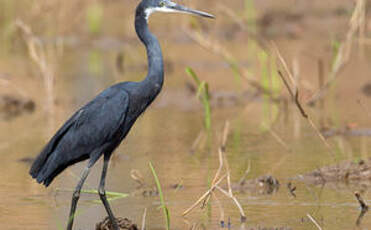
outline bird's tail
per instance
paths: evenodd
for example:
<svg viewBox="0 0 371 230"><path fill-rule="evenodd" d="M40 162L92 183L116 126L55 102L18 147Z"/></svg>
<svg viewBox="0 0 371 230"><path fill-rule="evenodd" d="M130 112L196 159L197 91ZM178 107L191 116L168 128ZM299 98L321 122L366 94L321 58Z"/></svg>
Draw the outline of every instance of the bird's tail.
<svg viewBox="0 0 371 230"><path fill-rule="evenodd" d="M56 158L59 156L58 151L58 144L64 135L74 123L73 122L74 116L68 120L57 132L48 143L37 157L33 163L29 172L32 177L36 179L38 183L43 183L47 187L58 174L69 165L68 164L64 165L58 165Z"/></svg>
<svg viewBox="0 0 371 230"><path fill-rule="evenodd" d="M29 173L38 183L43 184L47 187L54 179L57 176L65 169L69 166L81 161L85 160L89 158L89 154L80 154L82 155L76 154L75 156L68 154L63 154L57 149L52 152L47 152L45 151L41 152L32 165Z"/></svg>
<svg viewBox="0 0 371 230"><path fill-rule="evenodd" d="M53 154L47 151L42 151L38 156L33 163L29 172L32 177L32 178L36 179L38 183L43 183L46 187L49 185L56 175L52 175L55 170L55 166L53 163L56 154Z"/></svg>
<svg viewBox="0 0 371 230"><path fill-rule="evenodd" d="M34 161L31 167L29 172L32 177L35 178L36 178L43 166L48 156L48 154L44 151L41 153L40 153Z"/></svg>

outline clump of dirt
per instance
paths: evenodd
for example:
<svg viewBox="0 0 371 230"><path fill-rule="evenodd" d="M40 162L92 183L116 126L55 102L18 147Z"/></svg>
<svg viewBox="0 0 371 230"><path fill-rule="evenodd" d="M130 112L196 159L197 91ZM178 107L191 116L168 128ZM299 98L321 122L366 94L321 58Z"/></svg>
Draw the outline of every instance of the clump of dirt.
<svg viewBox="0 0 371 230"><path fill-rule="evenodd" d="M118 224L120 229L129 230L138 230L138 228L136 224L132 223L132 221L126 218L124 218L118 217L120 218L116 218L116 220ZM104 220L96 224L96 230L109 230L113 229L112 226L112 224L108 216L104 219Z"/></svg>
<svg viewBox="0 0 371 230"><path fill-rule="evenodd" d="M300 176L301 179L307 182L315 184L323 184L329 182L345 182L349 183L356 182L360 182L365 183L371 185L371 159L366 160L361 160L357 162L348 161L334 165L321 168L309 173Z"/></svg>
<svg viewBox="0 0 371 230"><path fill-rule="evenodd" d="M22 114L23 113L32 113L35 109L35 104L32 100L28 99L21 98L16 96L8 95L1 95L0 98L0 118L4 119L5 120L9 120Z"/></svg>
<svg viewBox="0 0 371 230"><path fill-rule="evenodd" d="M248 192L265 195L266 194L272 194L278 191L279 189L280 184L278 180L274 177L270 175L265 175L259 177L255 179L244 181L246 180L243 180L233 186L234 188L235 189L241 192Z"/></svg>

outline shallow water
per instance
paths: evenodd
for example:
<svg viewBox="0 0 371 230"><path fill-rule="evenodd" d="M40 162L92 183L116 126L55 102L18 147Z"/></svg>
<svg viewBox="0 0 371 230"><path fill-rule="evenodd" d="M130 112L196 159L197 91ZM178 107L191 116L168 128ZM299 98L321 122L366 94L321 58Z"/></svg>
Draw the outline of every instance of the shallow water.
<svg viewBox="0 0 371 230"><path fill-rule="evenodd" d="M312 215L323 229L370 229L371 221L367 212L359 227L355 225L360 212L353 193L361 189L366 202L371 203L368 188L354 187L345 184L317 186L290 178L342 160L355 160L369 157L370 137L333 137L328 140L335 150L336 156L331 155L314 131L300 115L294 106L290 105L287 113L282 109L272 129L284 142L289 149L278 142L271 132L263 131L261 123L266 121L264 110L267 106L262 98L228 103L220 107L214 106L212 114L212 134L210 146L201 147L195 152L190 151L192 144L203 128L203 109L198 101L185 85L190 79L184 72L185 67L192 66L201 78L209 82L212 93L226 92L239 96L242 90L253 91L243 83L236 81L231 70L222 58L199 46L181 30L176 30L176 24L164 16L154 16L152 29L161 41L167 66L166 80L163 91L157 100L137 122L128 137L116 151L110 165L106 186L108 191L131 193L136 191L137 184L130 176L130 170L138 169L149 186L154 184L148 163L153 163L162 185L166 202L170 211L172 229L192 229L193 223L200 229L219 229L220 213L215 201L203 210L197 209L184 219L180 214L200 197L206 190L218 167L217 147L225 121L229 120L231 125L226 152L231 169L232 182L238 182L250 163L251 169L246 179L254 179L263 175L272 175L280 181L279 190L271 194L260 194L258 190L234 191L247 216L247 222L241 225L239 212L230 200L217 193L223 207L226 222L230 219L231 229L246 229L280 227L291 229L315 229L314 224L307 218L307 214ZM0 229L63 229L66 223L72 192L85 163L80 163L60 175L47 190L32 180L28 174L30 164L19 159L35 157L51 135L73 112L106 87L120 81L139 80L145 73L144 50L134 37L129 16L125 16L125 32L130 36L112 36L112 31L122 29L115 24L108 24L107 34L86 40L76 35L78 42L67 44L57 70L55 115L53 119L56 126L50 126L43 110L44 93L37 69L16 44L16 51L21 52L0 56L0 71L10 75L10 82L37 103L36 111L31 114L24 114L7 121L0 121L0 196ZM328 69L331 58L330 40L333 34L344 38L349 15L337 16L326 14L338 6L331 4L325 7L318 1L313 1L314 13L304 14L306 20L284 26L300 36L296 40L271 30L269 39L274 39L287 59L299 58L304 100L317 88L317 59L322 57ZM344 70L327 98L325 111L307 107L316 123L324 116L326 124L336 127L352 124L364 128L370 127L370 100L362 91L362 87L369 82L369 65L370 53L366 46L363 60L354 52L351 62ZM166 229L158 196L144 196L139 194L112 201L111 205L116 215L129 218L140 225L144 209L147 208L147 229ZM211 35L220 41L241 63L259 76L259 67L256 56L249 51L246 44L247 34L239 30L235 37L226 39L221 31L233 27L233 21L222 17L220 21L212 22L208 25ZM75 229L91 229L107 215L102 205L96 202L98 195L82 194L75 222ZM98 185L102 164L100 160L89 176L84 188L95 189ZM281 5L267 5L264 1L256 6L262 13L274 9L285 9L291 1L282 1ZM120 72L115 65L118 53L124 53L124 73ZM296 188L296 197L290 195L287 185L290 181ZM327 15L327 19L320 25L316 16L321 13ZM237 11L240 6L240 1L233 1L232 7ZM115 15L114 5L109 5L106 10ZM333 32L326 30L327 25L337 25ZM15 89L8 86L3 91L11 94ZM187 25L187 16L181 16L182 23ZM175 184L182 184L182 189L173 189ZM209 4L199 2L198 9ZM218 12L215 4L210 11ZM174 29L171 33L167 32L168 27ZM360 106L357 100L361 100L364 106ZM303 25L307 30L299 30Z"/></svg>

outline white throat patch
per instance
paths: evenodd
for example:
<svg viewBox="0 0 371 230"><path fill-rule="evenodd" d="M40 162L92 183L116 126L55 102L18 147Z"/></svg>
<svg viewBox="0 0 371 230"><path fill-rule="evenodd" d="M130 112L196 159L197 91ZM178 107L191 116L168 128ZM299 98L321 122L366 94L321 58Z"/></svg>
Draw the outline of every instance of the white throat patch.
<svg viewBox="0 0 371 230"><path fill-rule="evenodd" d="M165 13L177 12L177 10L170 9L165 7L155 7L153 8L147 8L145 11L145 19L148 21L150 15L155 12L167 12Z"/></svg>

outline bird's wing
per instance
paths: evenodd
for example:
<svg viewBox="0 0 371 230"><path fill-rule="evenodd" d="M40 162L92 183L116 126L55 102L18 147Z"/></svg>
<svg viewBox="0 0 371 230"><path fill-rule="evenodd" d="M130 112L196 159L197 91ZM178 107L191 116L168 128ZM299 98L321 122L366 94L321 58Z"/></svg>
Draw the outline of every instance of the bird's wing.
<svg viewBox="0 0 371 230"><path fill-rule="evenodd" d="M31 175L37 175L37 174L42 166L53 152L57 149L65 154L78 157L84 154L88 154L112 138L118 130L121 124L125 122L126 115L129 105L129 96L126 91L111 87L101 93L93 100L84 106L71 116L59 130L54 135L35 160L30 170Z"/></svg>
<svg viewBox="0 0 371 230"><path fill-rule="evenodd" d="M58 147L74 152L75 155L77 152L84 153L88 153L110 141L114 140L119 133L121 127L125 121L129 104L129 96L127 92L116 88L109 88L109 90L104 91L89 103L76 112L70 120L71 124L58 144Z"/></svg>
<svg viewBox="0 0 371 230"><path fill-rule="evenodd" d="M35 160L30 170L31 177L38 178L39 182L44 181L46 186L52 181L55 176L68 166L79 161L87 158L91 153L104 150L104 146L109 146L110 142L117 140L120 134L119 130L125 122L129 105L129 96L127 92L117 87L111 87L101 93L93 100L84 106L79 110L59 129Z"/></svg>

